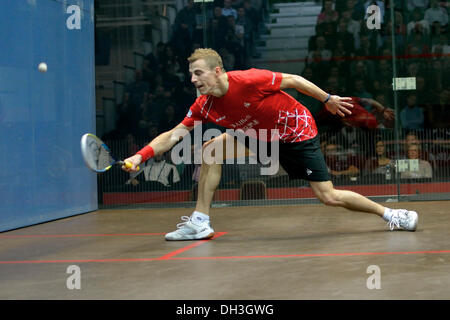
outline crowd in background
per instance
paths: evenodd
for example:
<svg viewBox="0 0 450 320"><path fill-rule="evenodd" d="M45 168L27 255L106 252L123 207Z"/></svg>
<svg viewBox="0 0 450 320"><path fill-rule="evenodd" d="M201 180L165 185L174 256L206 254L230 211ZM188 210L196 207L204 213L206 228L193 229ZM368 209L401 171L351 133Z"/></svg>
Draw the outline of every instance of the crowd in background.
<svg viewBox="0 0 450 320"><path fill-rule="evenodd" d="M117 106L118 120L115 130L106 134L105 139L112 139L123 138L128 134L132 134L135 138L148 140L178 124L184 117L197 95L194 87L190 81L187 58L196 49L205 45L218 51L222 58L226 70L244 70L250 68L249 57L257 57L256 42L260 35L261 28L264 24L264 1L254 0L217 0L206 5L207 29L207 38L203 39L203 16L201 5L190 0L184 8L178 12L173 26L170 41L166 43L160 42L155 45L153 52L147 55L140 70L136 70L134 81L126 85L123 103Z"/></svg>
<svg viewBox="0 0 450 320"><path fill-rule="evenodd" d="M371 144L360 148L361 141L355 143L356 149L347 140L356 130L340 122L334 134L325 133L322 138L324 152L333 179L360 177L369 173L382 174L386 179L394 174L392 170L395 159L421 159L419 165L424 176L413 175L409 178L432 178L434 167L450 164L450 158L446 150L424 151L420 140L424 139L421 129L438 129L440 138L448 138L446 129L450 127L450 77L450 49L448 35L448 7L435 0L396 0L395 5L395 48L397 77L416 77L416 90L398 91L397 99L399 123L405 132L415 130L416 142L411 149L403 149L401 154L393 152L394 147L384 148L392 153L381 154L381 149L389 143L386 139L373 137ZM184 118L188 109L196 98L195 88L190 82L187 58L196 48L206 46L216 50L221 54L226 71L251 68L251 58L257 58L259 54L256 49L267 15L264 2L249 0L217 0L208 6L206 12L208 32L204 33L201 6L191 1L177 14L170 41L166 43L159 42L145 59L141 70L136 71L135 80L126 87L123 103L117 106L118 118L117 129L104 135L104 139L128 139L132 147L128 152L136 152L139 144L135 141L149 141L162 132L172 128ZM392 79L393 73L390 1L340 0L324 0L321 13L317 17L316 33L309 39L307 56L304 69L293 71L312 81L329 93L375 100L387 108L393 108ZM371 4L379 5L381 15L381 29L368 29L366 9ZM296 98L310 108L315 117L324 105L299 94ZM367 104L362 106L380 119L373 105ZM392 127L395 122L380 121L379 128Z"/></svg>
<svg viewBox="0 0 450 320"><path fill-rule="evenodd" d="M309 39L307 63L301 75L320 86L326 91L344 96L352 96L375 99L385 106L393 108L394 99L392 83L393 73L392 53L391 1L339 0L325 0L322 11L317 18L316 34ZM450 48L448 35L449 21L447 2L440 3L436 0L410 0L406 1L394 1L394 36L397 77L416 77L416 90L408 91L398 91L399 123L404 130L418 130L434 128L447 128L450 124L450 118L447 110L450 99L450 78L448 74L450 70ZM367 26L368 20L367 7L373 4L379 6L381 17L381 29L371 29ZM368 111L373 111L371 106L367 106Z"/></svg>

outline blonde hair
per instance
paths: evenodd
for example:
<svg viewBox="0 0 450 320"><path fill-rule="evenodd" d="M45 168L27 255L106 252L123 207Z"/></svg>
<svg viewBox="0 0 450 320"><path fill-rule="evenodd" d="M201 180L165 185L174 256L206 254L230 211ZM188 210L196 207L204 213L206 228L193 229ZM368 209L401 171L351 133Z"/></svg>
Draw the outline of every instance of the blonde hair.
<svg viewBox="0 0 450 320"><path fill-rule="evenodd" d="M215 50L207 48L197 48L191 55L187 60L188 60L190 64L198 60L203 59L211 70L215 68L216 67L220 67L224 72L225 70L224 69L222 60L220 56Z"/></svg>

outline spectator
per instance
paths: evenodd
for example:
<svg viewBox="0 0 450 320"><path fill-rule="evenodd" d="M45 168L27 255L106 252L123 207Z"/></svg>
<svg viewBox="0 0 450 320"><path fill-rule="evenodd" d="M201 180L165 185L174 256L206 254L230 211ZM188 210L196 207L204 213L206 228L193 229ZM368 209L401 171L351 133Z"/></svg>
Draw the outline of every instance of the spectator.
<svg viewBox="0 0 450 320"><path fill-rule="evenodd" d="M223 16L219 17L221 18L214 17L210 22L210 28L211 32L207 33L208 37L208 43L211 47L212 48L218 50L225 45L228 26L228 24L227 19ZM220 21L224 21L225 19L225 24L221 25ZM220 8L216 7L217 8L220 10ZM224 20L221 19L223 18Z"/></svg>
<svg viewBox="0 0 450 320"><path fill-rule="evenodd" d="M448 55L450 52L450 46L448 43L448 39L447 35L443 34L441 34L438 39L438 42L434 43L432 47L432 53L438 55Z"/></svg>
<svg viewBox="0 0 450 320"><path fill-rule="evenodd" d="M335 41L342 40L344 48L350 53L354 53L355 51L355 42L354 35L348 31L348 23L344 19L340 19L337 27L337 31Z"/></svg>
<svg viewBox="0 0 450 320"><path fill-rule="evenodd" d="M430 25L428 21L423 18L423 15L420 9L415 9L412 13L412 18L408 24L407 25L407 35L408 37L412 34L413 30L420 32L420 33L428 35L430 32Z"/></svg>
<svg viewBox="0 0 450 320"><path fill-rule="evenodd" d="M354 43L355 49L359 49L360 47L360 35L361 27L360 23L352 18L352 11L350 10L346 10L342 12L341 19L347 23L347 31L354 36Z"/></svg>
<svg viewBox="0 0 450 320"><path fill-rule="evenodd" d="M248 18L250 21L252 25L252 29L255 34L254 35L256 40L259 36L258 28L260 21L261 23L262 18L258 11L252 4L251 0L244 0L243 5L244 11L245 9L245 14Z"/></svg>
<svg viewBox="0 0 450 320"><path fill-rule="evenodd" d="M175 73L179 72L180 70L180 65L179 58L174 49L171 45L166 45L164 53L164 55L161 60L162 64L162 67L161 71L165 73L167 69L168 71L168 65L173 65L173 66ZM180 60L182 61L183 64L184 60Z"/></svg>
<svg viewBox="0 0 450 320"><path fill-rule="evenodd" d="M308 52L311 52L317 49L316 43L318 37L323 37L325 33L325 30L324 25L320 24L316 24L315 29L315 35L309 37L308 44ZM327 40L327 44L329 43Z"/></svg>
<svg viewBox="0 0 450 320"><path fill-rule="evenodd" d="M165 132L175 127L182 119L180 119L176 116L175 112L175 108L173 104L168 104L164 110L164 114L159 124L158 131L161 132Z"/></svg>
<svg viewBox="0 0 450 320"><path fill-rule="evenodd" d="M249 65L248 64L248 59L253 56L256 51L256 47L254 45L254 32L252 23L248 17L246 16L246 12L244 7L238 8L238 18L236 21L236 28L239 26L241 30L241 34L243 35L243 42L244 50L245 66Z"/></svg>
<svg viewBox="0 0 450 320"><path fill-rule="evenodd" d="M416 91L415 91L417 98L417 105L425 110L429 106L432 101L434 101L430 92L429 86L428 86L424 76L420 75L419 74L416 78Z"/></svg>
<svg viewBox="0 0 450 320"><path fill-rule="evenodd" d="M396 48L397 54L403 54L405 49L406 35L406 27L401 20L399 23L397 20L402 18L395 18L394 35L394 41ZM383 44L391 46L392 44L392 22L390 19L386 19L387 21L381 32ZM395 13L401 17L402 17L400 13Z"/></svg>
<svg viewBox="0 0 450 320"><path fill-rule="evenodd" d="M394 161L387 156L385 143L380 137L375 140L375 155L369 158L366 163L364 170L365 174L376 175L382 175L388 179L391 177L389 176L394 174L393 170L394 168Z"/></svg>
<svg viewBox="0 0 450 320"><path fill-rule="evenodd" d="M181 81L180 76L176 73L175 68L179 65L177 64L168 64L165 70L163 70L162 78L165 89L166 88L174 94L176 90L181 83Z"/></svg>
<svg viewBox="0 0 450 320"><path fill-rule="evenodd" d="M140 149L137 143L136 142L135 138L132 133L129 133L125 135L125 139L127 148L126 154L135 154Z"/></svg>
<svg viewBox="0 0 450 320"><path fill-rule="evenodd" d="M438 0L431 0L431 7L425 11L425 14L424 19L428 21L430 25L434 23L433 22L437 21L440 23L441 27L445 27L448 25L448 21L449 19L447 10L443 7L439 6L439 4Z"/></svg>
<svg viewBox="0 0 450 320"><path fill-rule="evenodd" d="M174 23L173 28L176 33L179 30L186 30L188 33L191 39L193 38L193 34L197 23L196 22L196 11L194 5L194 0L188 0L186 6L177 13Z"/></svg>
<svg viewBox="0 0 450 320"><path fill-rule="evenodd" d="M429 0L408 0L407 3L407 7L408 11L412 11L417 9L423 11L427 8L428 8L429 2Z"/></svg>
<svg viewBox="0 0 450 320"><path fill-rule="evenodd" d="M320 51L314 51L309 54L309 56L307 62L307 66L311 68L312 69L315 76L318 80L318 84L321 85L328 75L329 61L324 60Z"/></svg>
<svg viewBox="0 0 450 320"><path fill-rule="evenodd" d="M359 175L360 171L356 164L355 158L349 155L344 151L342 146L334 143L328 143L325 147L325 157L327 165L328 166L330 175L335 179L342 179L355 178Z"/></svg>
<svg viewBox="0 0 450 320"><path fill-rule="evenodd" d="M321 13L318 16L317 20L317 24L326 23L337 23L339 16L338 12L333 9L333 4L334 4L332 0L325 0L324 3Z"/></svg>
<svg viewBox="0 0 450 320"><path fill-rule="evenodd" d="M427 108L426 117L430 128L440 128L445 129L450 127L450 90L442 90L436 98L431 101L437 101L437 103L433 104Z"/></svg>
<svg viewBox="0 0 450 320"><path fill-rule="evenodd" d="M424 110L417 105L417 97L415 93L412 93L407 96L406 101L406 107L404 107L400 113L401 126L405 129L411 130L424 129Z"/></svg>
<svg viewBox="0 0 450 320"><path fill-rule="evenodd" d="M424 33L418 29L413 29L412 33L407 42L406 53L407 55L428 54L430 53L430 39L428 36L424 35Z"/></svg>
<svg viewBox="0 0 450 320"><path fill-rule="evenodd" d="M437 21L436 21L431 24L430 29L431 39L431 43L432 45L438 42L441 35L446 35L447 33L447 32L444 27L441 27L440 23Z"/></svg>
<svg viewBox="0 0 450 320"><path fill-rule="evenodd" d="M153 88L156 86L155 79L162 69L162 64L161 59L164 55L165 48L165 44L163 42L159 42L156 47L155 53L151 52L143 59L142 72L143 80L149 83L150 87Z"/></svg>
<svg viewBox="0 0 450 320"><path fill-rule="evenodd" d="M376 77L382 81L389 80L392 82L392 75L393 73L391 61L388 59L381 59L376 62L375 67L376 73ZM389 88L392 89L392 87Z"/></svg>
<svg viewBox="0 0 450 320"><path fill-rule="evenodd" d="M223 63L224 67L225 70L230 71L235 69L235 56L228 51L224 46L223 48L219 49L218 53L219 53L222 58Z"/></svg>
<svg viewBox="0 0 450 320"><path fill-rule="evenodd" d="M363 98L372 98L372 94L367 91L365 85L364 79L358 78L354 80L354 84L353 89L354 95Z"/></svg>
<svg viewBox="0 0 450 320"><path fill-rule="evenodd" d="M409 162L408 170L406 171L400 172L401 179L412 179L429 178L433 178L433 171L431 165L428 161L421 159L421 149L419 144L409 144L407 151L407 156L410 161Z"/></svg>
<svg viewBox="0 0 450 320"><path fill-rule="evenodd" d="M139 107L143 101L145 94L150 91L149 84L143 79L142 72L143 71L137 70L135 72L135 80L126 86L125 91L124 99L127 103L136 107Z"/></svg>
<svg viewBox="0 0 450 320"><path fill-rule="evenodd" d="M434 93L438 93L442 91L444 88L444 82L446 77L445 75L445 71L443 63L440 59L436 59L429 62L431 63L431 67L429 68L429 72L432 76L427 79Z"/></svg>
<svg viewBox="0 0 450 320"><path fill-rule="evenodd" d="M224 6L222 9L222 15L226 17L231 16L235 17L233 18L236 19L237 19L237 11L232 6L232 1L230 0L224 0Z"/></svg>
<svg viewBox="0 0 450 320"><path fill-rule="evenodd" d="M235 59L235 68L240 70L245 69L245 62L243 40L244 36L243 32L241 28L236 28L236 22L234 17L231 15L227 17L228 23L229 28L225 39L226 41L226 47L229 52L234 55Z"/></svg>
<svg viewBox="0 0 450 320"><path fill-rule="evenodd" d="M158 155L153 158L147 161L144 167L138 172L134 178L138 175L143 172L145 181L152 181L161 183L164 187L170 187L181 180L177 169L175 165L169 163L164 159L164 155Z"/></svg>
<svg viewBox="0 0 450 320"><path fill-rule="evenodd" d="M363 79L364 83L368 84L369 86L372 82L373 76L373 70L369 70L370 66L369 61L365 61L359 60L360 61L355 61L352 63L351 76L352 78L357 79L355 78Z"/></svg>
<svg viewBox="0 0 450 320"><path fill-rule="evenodd" d="M373 52L375 52L376 47L371 41L371 39L368 34L361 34L360 39L360 48L355 51L355 55L361 57L365 57L373 55Z"/></svg>
<svg viewBox="0 0 450 320"><path fill-rule="evenodd" d="M364 6L364 0L347 0L344 10L344 11L348 10L352 12L351 13L352 19L361 23L363 20L365 16L366 12Z"/></svg>
<svg viewBox="0 0 450 320"><path fill-rule="evenodd" d="M320 60L323 61L328 62L330 61L332 56L332 52L328 49L326 47L326 42L325 37L321 36L320 36L316 38L316 50L313 51L309 53L308 58L308 63L311 63L320 56Z"/></svg>

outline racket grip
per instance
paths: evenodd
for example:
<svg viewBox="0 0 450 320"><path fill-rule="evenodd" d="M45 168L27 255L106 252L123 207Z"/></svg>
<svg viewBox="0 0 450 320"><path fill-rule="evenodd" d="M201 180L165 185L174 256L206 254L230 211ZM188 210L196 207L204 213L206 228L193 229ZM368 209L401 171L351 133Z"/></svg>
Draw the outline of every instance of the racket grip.
<svg viewBox="0 0 450 320"><path fill-rule="evenodd" d="M125 167L129 169L132 168L132 163L128 162L125 162ZM138 167L137 165L136 170L138 170L139 172L140 168L139 165Z"/></svg>

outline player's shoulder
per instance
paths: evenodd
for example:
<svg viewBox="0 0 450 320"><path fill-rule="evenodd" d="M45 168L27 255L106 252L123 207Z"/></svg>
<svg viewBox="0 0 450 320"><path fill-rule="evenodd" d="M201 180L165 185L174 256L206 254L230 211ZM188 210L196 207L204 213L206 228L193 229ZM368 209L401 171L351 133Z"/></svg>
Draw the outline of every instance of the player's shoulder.
<svg viewBox="0 0 450 320"><path fill-rule="evenodd" d="M272 74L272 72L268 70L264 69L250 68L251 69L243 70L236 70L227 72L229 79L233 79L240 82L240 83L244 83L247 81L252 79L264 77L268 75Z"/></svg>

